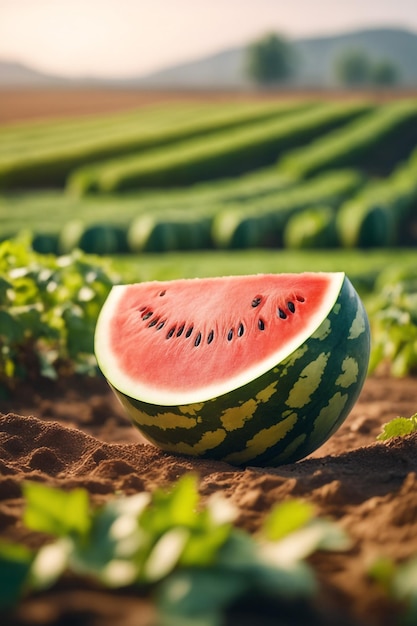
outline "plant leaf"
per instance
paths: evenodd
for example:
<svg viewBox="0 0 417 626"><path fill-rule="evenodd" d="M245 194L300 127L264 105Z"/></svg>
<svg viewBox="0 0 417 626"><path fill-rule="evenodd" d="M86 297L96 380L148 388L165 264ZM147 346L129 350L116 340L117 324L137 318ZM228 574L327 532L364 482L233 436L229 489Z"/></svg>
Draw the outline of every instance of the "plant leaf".
<svg viewBox="0 0 417 626"><path fill-rule="evenodd" d="M267 517L262 528L262 533L271 541L275 541L279 540L298 529L306 525L312 518L314 513L314 509L309 503L299 500L289 500L279 504L274 507Z"/></svg>
<svg viewBox="0 0 417 626"><path fill-rule="evenodd" d="M17 602L23 593L27 582L33 557L33 553L23 545L1 542L0 543L0 609L12 607Z"/></svg>
<svg viewBox="0 0 417 626"><path fill-rule="evenodd" d="M389 423L384 424L382 432L377 436L377 440L384 441L395 437L399 437L408 435L413 433L417 431L417 413L412 416L408 418L402 417L397 417L388 422Z"/></svg>
<svg viewBox="0 0 417 626"><path fill-rule="evenodd" d="M78 489L68 492L37 483L25 483L23 489L26 505L24 513L24 522L27 527L33 530L46 533L55 536L79 535L84 536L89 532L91 522L88 493L85 489Z"/></svg>

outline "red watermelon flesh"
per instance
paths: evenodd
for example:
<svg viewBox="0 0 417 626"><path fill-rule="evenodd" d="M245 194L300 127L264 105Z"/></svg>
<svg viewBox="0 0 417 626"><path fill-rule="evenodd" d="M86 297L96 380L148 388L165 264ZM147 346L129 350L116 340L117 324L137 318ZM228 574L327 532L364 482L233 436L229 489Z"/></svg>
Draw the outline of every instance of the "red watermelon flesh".
<svg viewBox="0 0 417 626"><path fill-rule="evenodd" d="M268 371L299 347L320 325L335 304L344 279L344 273L303 273L299 274L266 274L199 279L186 279L162 282L157 281L114 287L101 313L96 332L96 355L104 373L111 371L110 381L119 391L153 404L175 405L204 401L235 389Z"/></svg>

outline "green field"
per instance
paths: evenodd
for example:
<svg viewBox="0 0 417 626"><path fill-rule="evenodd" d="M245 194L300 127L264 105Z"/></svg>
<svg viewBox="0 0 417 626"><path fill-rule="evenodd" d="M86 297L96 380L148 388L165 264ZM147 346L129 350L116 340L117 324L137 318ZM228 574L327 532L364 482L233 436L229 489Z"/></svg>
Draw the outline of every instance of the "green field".
<svg viewBox="0 0 417 626"><path fill-rule="evenodd" d="M66 253L76 248L99 254L120 254L264 248L271 250L286 248L294 250L356 248L414 247L417 242L417 99L407 99L378 104L361 99L335 102L297 99L285 100L268 101L166 104L126 113L69 120L16 124L0 128L0 241L15 236L24 230L32 233L34 248L41 252Z"/></svg>
<svg viewBox="0 0 417 626"><path fill-rule="evenodd" d="M8 125L0 129L0 241L15 236L23 230L32 232L34 248L41 252L66 253L75 248L98 254L134 254L196 250L269 249L313 250L317 249L413 247L417 241L417 101L412 99L376 104L364 100L327 102L298 99L281 101L264 102L177 103L99 117Z"/></svg>
<svg viewBox="0 0 417 626"><path fill-rule="evenodd" d="M270 250L224 251L176 252L164 254L120 255L112 257L112 265L120 277L120 282L139 282L147 280L170 280L182 277L188 278L224 275L238 275L258 273L296 272L313 271L345 271L358 290L365 294L372 289L378 276L388 267L392 270L397 267L399 272L416 267L417 254L412 248L398 250L390 249L381 249L364 252L348 250L335 250L330 252L316 251Z"/></svg>

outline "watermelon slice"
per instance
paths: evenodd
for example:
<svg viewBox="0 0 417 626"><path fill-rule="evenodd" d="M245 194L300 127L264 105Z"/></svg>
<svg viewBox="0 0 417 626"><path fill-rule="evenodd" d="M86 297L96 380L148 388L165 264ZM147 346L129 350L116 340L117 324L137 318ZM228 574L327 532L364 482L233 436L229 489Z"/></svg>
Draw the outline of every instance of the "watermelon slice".
<svg viewBox="0 0 417 626"><path fill-rule="evenodd" d="M101 312L96 328L95 349L100 368L137 425L151 441L170 451L225 459L238 464L252 462L275 464L307 453L322 443L345 417L356 399L365 378L369 356L369 325L360 299L344 273L271 274L153 282L114 286ZM292 454L290 445L295 434L302 442Z"/></svg>

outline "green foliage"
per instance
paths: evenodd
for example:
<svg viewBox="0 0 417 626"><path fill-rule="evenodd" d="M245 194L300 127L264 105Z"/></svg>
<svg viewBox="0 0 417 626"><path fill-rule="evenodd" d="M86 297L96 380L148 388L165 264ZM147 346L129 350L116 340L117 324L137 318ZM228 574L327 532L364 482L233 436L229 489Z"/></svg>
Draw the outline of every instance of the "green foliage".
<svg viewBox="0 0 417 626"><path fill-rule="evenodd" d="M291 79L295 71L295 53L292 45L281 35L274 33L269 33L249 45L246 52L247 60L247 72L250 78L260 85L272 85L282 83Z"/></svg>
<svg viewBox="0 0 417 626"><path fill-rule="evenodd" d="M187 138L205 135L218 130L230 128L273 115L281 105L274 103L234 103L217 104L171 105L154 109L145 109L134 114L128 113L111 118L80 123L52 125L52 131L36 132L36 125L31 137L24 133L0 132L1 143L0 152L0 188L9 189L57 185L62 186L70 173L76 168L102 160L148 150L156 146L167 145ZM89 175L78 182L82 190L90 184ZM30 136L30 127L27 131Z"/></svg>
<svg viewBox="0 0 417 626"><path fill-rule="evenodd" d="M318 206L313 208L308 208L294 214L288 221L283 232L283 242L285 247L298 249L307 248L334 248L339 244L336 229L336 211L332 207L326 206Z"/></svg>
<svg viewBox="0 0 417 626"><path fill-rule="evenodd" d="M23 493L26 503L26 507L23 521L28 528L56 536L77 535L84 537L89 529L89 506L87 492L81 489L74 490L69 493L36 483L26 483L23 487Z"/></svg>
<svg viewBox="0 0 417 626"><path fill-rule="evenodd" d="M104 263L75 251L71 256L59 257L37 254L30 248L30 239L26 237L20 240L7 240L0 244L0 388L12 387L16 379L40 375L53 378L67 370L82 372L95 371L95 361L93 351L93 338L96 319L113 283Z"/></svg>
<svg viewBox="0 0 417 626"><path fill-rule="evenodd" d="M401 161L406 158L417 141L417 102L414 98L392 102L379 107L356 120L318 138L308 146L290 151L281 160L279 164L281 172L301 177L311 176L325 170L346 167L354 167L373 174L386 174Z"/></svg>
<svg viewBox="0 0 417 626"><path fill-rule="evenodd" d="M216 214L213 221L212 234L213 241L216 246L222 248L233 248L280 247L283 242L283 237L288 221L297 214L303 214L305 210L325 204L336 210L341 203L350 195L355 193L364 183L364 179L359 172L352 170L343 170L325 173L310 180L304 181L298 185L274 194L263 197L256 201L239 206L231 206Z"/></svg>
<svg viewBox="0 0 417 626"><path fill-rule="evenodd" d="M401 377L417 373L417 270L412 266L398 274L388 270L381 273L377 280L374 295L368 300L368 309L371 322L373 341L370 363L370 372L375 371L380 364L388 368L391 375Z"/></svg>
<svg viewBox="0 0 417 626"><path fill-rule="evenodd" d="M391 420L383 426L383 430L377 438L378 440L383 441L396 437L406 436L413 433L417 431L417 413L412 416L408 418L402 417L398 417Z"/></svg>
<svg viewBox="0 0 417 626"><path fill-rule="evenodd" d="M7 608L11 607L17 603L26 588L29 575L32 566L33 556L31 551L23 545L8 543L2 540L0 543L0 579L1 583L0 592L0 611Z"/></svg>
<svg viewBox="0 0 417 626"><path fill-rule="evenodd" d="M414 626L417 621L417 557L412 557L405 561L400 563L396 563L390 558L382 556L373 561L370 566L368 572L369 576L378 583L387 594L402 606L402 615L398 622L398 626Z"/></svg>
<svg viewBox="0 0 417 626"><path fill-rule="evenodd" d="M395 64L388 60L382 60L373 64L371 71L371 81L373 85L381 87L387 87L392 86L398 83L400 78L400 74L399 70Z"/></svg>
<svg viewBox="0 0 417 626"><path fill-rule="evenodd" d="M356 87L365 86L369 84L371 80L371 62L367 54L361 50L354 49L345 51L335 60L335 74L338 81L343 85L351 87Z"/></svg>
<svg viewBox="0 0 417 626"><path fill-rule="evenodd" d="M409 225L413 222L417 197L417 150L414 150L406 161L399 164L389 176L384 179L374 180L363 186L356 196L346 201L340 208L337 215L337 228L340 241L346 247L370 247L395 245L413 242L413 232Z"/></svg>
<svg viewBox="0 0 417 626"><path fill-rule="evenodd" d="M270 165L287 150L305 144L332 129L339 127L369 111L373 107L367 102L329 103L311 103L301 101L293 103L291 107L277 112L275 116L269 119L201 137L180 141L170 146L106 161L94 168L95 188L103 193L113 193L135 189L175 187L213 179L244 174L252 170ZM69 190L77 186L76 179L78 174L74 172L74 177L69 182Z"/></svg>
<svg viewBox="0 0 417 626"><path fill-rule="evenodd" d="M351 50L346 50L336 58L334 70L337 81L341 84L348 87L359 87L376 86L378 87L395 85L399 78L399 71L396 65L390 60L384 59L373 61L364 50L353 49Z"/></svg>
<svg viewBox="0 0 417 626"><path fill-rule="evenodd" d="M88 505L87 492L78 489L69 493L30 482L23 487L26 504L24 522L30 530L47 534L58 539L33 552L19 546L0 545L0 573L6 566L11 573L6 587L0 588L0 606L12 605L21 597L33 590L42 590L54 584L65 571L89 577L107 587L114 588L137 585L151 593L156 600L162 623L191 623L217 624L222 613L244 595L266 597L278 607L280 603L309 597L318 590L313 571L304 560L316 550L344 550L350 545L344 533L329 521L316 518L313 509L304 502L292 501L277 505L271 512L263 528L255 537L235 528L233 524L237 512L229 502L217 495L210 498L205 506L201 506L196 476L187 473L168 490L159 488L152 493L140 493L133 496L117 498L96 509Z"/></svg>

